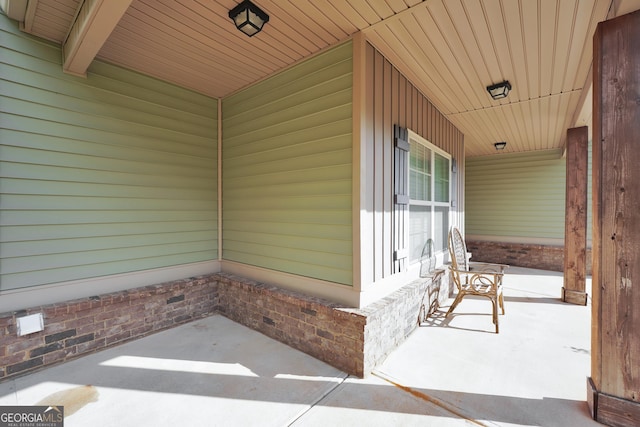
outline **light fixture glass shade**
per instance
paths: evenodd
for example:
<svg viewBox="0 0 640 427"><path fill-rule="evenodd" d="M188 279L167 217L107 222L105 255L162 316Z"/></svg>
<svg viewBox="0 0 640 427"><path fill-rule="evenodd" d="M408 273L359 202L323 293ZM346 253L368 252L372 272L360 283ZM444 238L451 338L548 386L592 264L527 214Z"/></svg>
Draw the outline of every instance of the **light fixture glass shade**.
<svg viewBox="0 0 640 427"><path fill-rule="evenodd" d="M508 94L512 87L509 81L504 81L493 85L487 86L487 90L493 99L495 100L503 98L506 98Z"/></svg>
<svg viewBox="0 0 640 427"><path fill-rule="evenodd" d="M504 150L507 144L506 142L502 141L503 142L498 142L494 143L494 148L495 146L496 150Z"/></svg>
<svg viewBox="0 0 640 427"><path fill-rule="evenodd" d="M269 21L269 16L257 6L248 0L244 0L229 11L229 17L233 20L236 27L241 31L250 37L258 33L263 27L265 23Z"/></svg>

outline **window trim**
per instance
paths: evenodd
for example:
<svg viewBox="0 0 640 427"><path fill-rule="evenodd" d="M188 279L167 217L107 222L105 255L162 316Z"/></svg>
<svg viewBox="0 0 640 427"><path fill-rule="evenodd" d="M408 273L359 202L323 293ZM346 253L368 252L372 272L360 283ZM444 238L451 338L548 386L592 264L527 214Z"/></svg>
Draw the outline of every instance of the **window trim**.
<svg viewBox="0 0 640 427"><path fill-rule="evenodd" d="M435 237L435 215L433 215L433 210L438 207L448 207L447 222L451 226L452 212L452 204L453 196L452 191L453 179L452 166L453 158L451 154L438 147L426 139L411 130L408 130L408 142L410 146L415 143L420 144L448 160L448 202L426 201L417 200L411 198L410 158L411 154L409 152L408 179L408 186L409 206L407 210L408 219L410 222L410 208L412 205L417 206L428 206L432 207L431 223L431 235ZM448 256L446 239L445 238L444 248L436 251L436 265L440 265L444 264ZM431 190L431 198L435 200L435 156L431 155L431 175L430 180ZM411 259L411 248L409 248L408 262L410 270L420 265L420 259ZM405 229L406 237L406 241L410 243L410 226Z"/></svg>

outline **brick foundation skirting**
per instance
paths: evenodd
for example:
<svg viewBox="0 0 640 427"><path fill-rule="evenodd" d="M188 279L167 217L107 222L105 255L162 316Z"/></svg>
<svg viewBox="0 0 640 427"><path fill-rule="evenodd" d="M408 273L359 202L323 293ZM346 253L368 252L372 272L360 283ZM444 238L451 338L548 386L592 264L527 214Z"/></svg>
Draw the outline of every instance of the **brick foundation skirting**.
<svg viewBox="0 0 640 427"><path fill-rule="evenodd" d="M0 380L29 372L37 368L72 359L78 356L100 350L214 313L217 296L217 281L215 277L205 276L155 285L49 305L33 307L22 311L0 314ZM21 337L17 336L16 318L42 312L45 326L43 331Z"/></svg>
<svg viewBox="0 0 640 427"><path fill-rule="evenodd" d="M332 302L224 273L219 273L61 303L31 308L16 312L0 314L0 380L11 378L47 366L103 349L202 317L218 313L321 360L350 374L362 377L369 373L417 327L421 306L430 302L425 296L435 294L431 291L435 285L444 287L439 294L440 302L447 299L450 289L446 276L434 285L430 279L414 281L385 298L362 309L345 308ZM35 313L43 313L45 330L22 337L17 337L16 318Z"/></svg>
<svg viewBox="0 0 640 427"><path fill-rule="evenodd" d="M499 263L522 267L539 269L564 272L564 246L540 245L485 241L471 240L466 240L467 250L472 253L472 261ZM589 247L586 252L587 262L587 274L591 274L591 250Z"/></svg>

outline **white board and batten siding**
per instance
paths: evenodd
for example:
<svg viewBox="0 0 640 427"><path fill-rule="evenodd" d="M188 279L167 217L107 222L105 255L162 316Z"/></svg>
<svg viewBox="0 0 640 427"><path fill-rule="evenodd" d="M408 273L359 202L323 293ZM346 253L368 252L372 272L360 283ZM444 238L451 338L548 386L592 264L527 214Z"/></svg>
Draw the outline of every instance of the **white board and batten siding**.
<svg viewBox="0 0 640 427"><path fill-rule="evenodd" d="M370 212L373 218L364 224L362 235L370 241L370 245L363 245L362 264L361 279L363 289L375 287L389 281L403 280L396 275L397 265L394 261L394 248L403 246L408 248L408 244L397 241L406 235L394 214L394 125L410 130L452 156L456 172L451 175L451 196L454 202L451 208L450 224L462 226L464 221L464 136L397 68L370 44L365 43L364 67L365 79L365 127L362 140L366 168L363 188L367 188L361 212Z"/></svg>
<svg viewBox="0 0 640 427"><path fill-rule="evenodd" d="M93 62L86 79L62 74L60 47L24 34L6 16L0 16L0 85L1 89L0 146L0 263L0 293L70 281L81 287L84 279L183 265L217 262L217 100L101 62Z"/></svg>
<svg viewBox="0 0 640 427"><path fill-rule="evenodd" d="M240 273L251 276L250 266L317 280L309 282L312 288L326 287L329 283L352 286L352 224L351 220L352 182L352 44L348 42L327 51L224 99L222 104L223 124L223 263L243 265L248 267Z"/></svg>

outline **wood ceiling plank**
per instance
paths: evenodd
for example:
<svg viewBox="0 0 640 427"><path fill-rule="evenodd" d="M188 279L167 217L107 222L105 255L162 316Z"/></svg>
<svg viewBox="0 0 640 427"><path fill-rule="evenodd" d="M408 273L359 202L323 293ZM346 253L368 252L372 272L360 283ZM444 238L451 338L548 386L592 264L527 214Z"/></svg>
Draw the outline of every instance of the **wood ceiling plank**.
<svg viewBox="0 0 640 427"><path fill-rule="evenodd" d="M538 150L546 148L548 143L554 139L555 135L558 108L557 103L560 95L553 95L538 99L539 105L539 110L538 114L533 114L532 119L536 127L542 129L541 138L536 140L536 149ZM544 117L549 119L544 124L541 118Z"/></svg>
<svg viewBox="0 0 640 427"><path fill-rule="evenodd" d="M253 65L248 74L253 74L257 78L283 65L275 64L256 58L251 62L246 58L237 57L237 52L226 45L219 44L211 47L208 37L196 32L189 34L178 31L170 33L162 30L162 25L146 14L136 11L131 11L122 21L118 29L126 30L133 40L147 40L155 43L155 49L176 52L187 56L193 60L219 70L226 69L238 69L242 66ZM223 63L217 59L221 55L227 58Z"/></svg>
<svg viewBox="0 0 640 427"><path fill-rule="evenodd" d="M539 98L535 98L524 102L520 102L514 105L514 114L519 127L524 130L524 135L526 135L526 139L523 143L524 147L529 150L537 150L537 141L539 141L541 137L540 128L536 126L533 119L533 115L535 114L539 115Z"/></svg>
<svg viewBox="0 0 640 427"><path fill-rule="evenodd" d="M554 50L556 46L556 18L555 20L557 4L557 0L540 0L539 21L539 36L540 34L539 49L540 91L538 96L547 96L552 94L552 78L555 54Z"/></svg>
<svg viewBox="0 0 640 427"><path fill-rule="evenodd" d="M507 135L510 135L505 140L510 146L510 151L522 151L525 146L529 143L529 138L522 132L518 121L520 118L518 104L508 104L500 107L500 111L501 117L497 118L501 121L505 122L508 129Z"/></svg>
<svg viewBox="0 0 640 427"><path fill-rule="evenodd" d="M579 52L572 52L569 50L575 24L576 0L563 0L558 2L558 12L556 18L556 37L554 49L554 70L552 76L551 94L556 94L562 92L563 85L567 71L567 63L572 55L579 55Z"/></svg>
<svg viewBox="0 0 640 427"><path fill-rule="evenodd" d="M494 150L491 134L487 133L485 128L478 128L478 115L474 115L467 113L462 113L450 119L455 126L465 135L465 156L475 156L491 154Z"/></svg>
<svg viewBox="0 0 640 427"><path fill-rule="evenodd" d="M423 8L417 8L410 17L404 18L401 22L407 26L408 32L414 34L412 38L412 50L422 53L426 61L434 65L430 68L437 73L436 84L444 87L448 97L454 105L452 112L459 112L472 109L478 105L477 97L469 91L469 85L464 74L453 53L447 46L447 41L444 34L440 30L436 23L441 17L436 9L436 16L432 15L431 11Z"/></svg>
<svg viewBox="0 0 640 427"><path fill-rule="evenodd" d="M561 126L561 132L560 147L564 150L566 143L566 130L574 127L578 127L579 125L573 123L573 112L579 108L580 102L582 98L582 92L589 89L581 89L583 90L578 90L567 93L566 98L567 98L566 105L563 110L567 112L564 117L564 121ZM592 131L589 131L590 136Z"/></svg>
<svg viewBox="0 0 640 427"><path fill-rule="evenodd" d="M348 2L367 23L367 27L376 23L382 20L381 17L370 3L370 0L350 0Z"/></svg>
<svg viewBox="0 0 640 427"><path fill-rule="evenodd" d="M358 30L366 28L370 25L365 18L356 10L350 2L346 2L343 0L328 0L329 3L335 8L336 12L340 14Z"/></svg>
<svg viewBox="0 0 640 427"><path fill-rule="evenodd" d="M478 50L484 62L484 66L487 70L488 76L483 76L485 86L501 81L502 75L499 65L489 29L482 6L480 2L465 2L464 6L466 13L470 18L470 23L478 48Z"/></svg>
<svg viewBox="0 0 640 427"><path fill-rule="evenodd" d="M527 80L526 82L528 95L527 99L540 95L540 72L539 65L540 57L539 44L540 38L538 17L539 19L539 10L537 1L525 1L521 3L521 11L522 15L521 19L523 30L523 48L527 73Z"/></svg>
<svg viewBox="0 0 640 427"><path fill-rule="evenodd" d="M37 35L59 43L63 42L69 29L59 21L53 19L49 16L40 17L38 12L36 14L34 23L32 26L32 32Z"/></svg>
<svg viewBox="0 0 640 427"><path fill-rule="evenodd" d="M375 30L367 35L367 39L375 46L382 51L388 52L387 57L394 65L404 70L403 74L429 98L433 102L438 103L440 109L444 112L453 105L443 88L435 84L434 76L431 72L430 63L424 60L421 60L413 54L407 51L405 45L398 37L395 33L385 26L378 26ZM411 70L422 70L425 72L416 73Z"/></svg>
<svg viewBox="0 0 640 427"><path fill-rule="evenodd" d="M171 18L182 15L186 18L184 24L177 18L173 19L185 26L191 26L199 32L211 38L211 44L226 43L235 48L251 54L271 57L286 64L296 61L315 49L309 41L291 34L287 35L282 33L287 31L288 26L281 23L277 26L269 21L269 30L250 38L236 30L232 22L228 17L228 10L218 3L207 1L203 2L190 0L144 0L149 6L155 8L166 17L160 21L167 21Z"/></svg>
<svg viewBox="0 0 640 427"><path fill-rule="evenodd" d="M558 121L558 127L556 131L557 135L557 141L554 147L564 148L566 141L566 130L573 127L571 122L572 120L573 112L578 108L578 104L581 96L582 90L575 90L575 91L563 93L560 100L559 109L561 112L561 116Z"/></svg>
<svg viewBox="0 0 640 427"><path fill-rule="evenodd" d="M135 14L130 14L123 20L127 21L120 25L113 36L113 40L136 40L135 45L143 47L145 51L156 54L158 58L169 58L180 62L183 66L191 67L195 70L204 70L220 77L226 76L237 84L246 83L246 79L257 79L273 70L260 66L248 69L243 79L238 78L237 70L246 65L231 56L226 62L216 61L214 56L203 55L202 45L195 40L179 41L175 35L159 32L150 37L148 31L135 24ZM153 63L148 63L149 67L153 67Z"/></svg>
<svg viewBox="0 0 640 427"><path fill-rule="evenodd" d="M417 69L423 71L417 75L418 81L424 81L423 84L415 84L431 97L438 100L445 114L452 112L458 112L460 107L471 104L464 94L460 98L460 94L448 74L443 76L442 71L447 72L445 62L434 45L434 41L429 38L424 38L422 23L429 26L431 17L424 8L415 12L401 21L402 25L395 26L390 30L398 39L405 55L413 58L416 63Z"/></svg>
<svg viewBox="0 0 640 427"><path fill-rule="evenodd" d="M351 34L346 32L346 31L327 15L325 10L318 8L314 2L310 0L299 0L296 2L291 4L291 6L297 8L301 13L305 15L307 20L315 23L318 28L317 31L323 39L326 45L334 44L344 39Z"/></svg>
<svg viewBox="0 0 640 427"><path fill-rule="evenodd" d="M586 40L576 74L575 81L578 86L581 82L591 84L591 82L587 81L591 66L593 54L593 37L598 23L605 20L609 10L610 0L597 0L593 8Z"/></svg>
<svg viewBox="0 0 640 427"><path fill-rule="evenodd" d="M287 4L276 1L263 0L263 9L270 15L270 22L266 25L276 26L293 40L301 41L306 50L311 52L326 47L330 42L334 44L337 40L331 37L327 30L309 18L301 9L296 7L292 4Z"/></svg>
<svg viewBox="0 0 640 427"><path fill-rule="evenodd" d="M483 2L484 10L484 16L488 26L491 39L497 62L499 65L500 74L492 76L494 84L503 80L513 80L515 75L510 56L509 47L507 39L506 25L501 4L501 0L486 0ZM505 99L499 102L501 103L512 102L513 98Z"/></svg>
<svg viewBox="0 0 640 427"><path fill-rule="evenodd" d="M398 13L408 8L409 6L405 1L401 0L386 0L386 2L393 12L397 14Z"/></svg>
<svg viewBox="0 0 640 427"><path fill-rule="evenodd" d="M75 15L75 10L67 7L57 7L58 5L53 5L46 2L42 2L38 8L38 15L45 17L53 22L58 21L60 26L64 27L68 27L68 23L69 23L74 19Z"/></svg>
<svg viewBox="0 0 640 427"><path fill-rule="evenodd" d="M524 100L529 99L534 95L529 91L528 76L528 71L525 56L525 47L523 29L523 23L521 19L522 13L519 2L505 1L502 3L504 15L504 19L506 26L507 39L513 72L510 81L512 85L515 98L519 100Z"/></svg>
<svg viewBox="0 0 640 427"><path fill-rule="evenodd" d="M316 9L322 12L322 14L332 21L339 28L346 34L351 35L358 31L359 29L353 22L348 19L340 9L325 0L306 0L314 5Z"/></svg>
<svg viewBox="0 0 640 427"><path fill-rule="evenodd" d="M229 77L227 72L223 71L213 70L205 66L196 67L191 60L178 52L161 52L154 48L154 46L143 43L138 43L128 49L123 49L131 39L126 31L120 31L111 38L109 47L114 52L123 52L119 54L120 60L126 60L128 64L138 63L141 68L149 72L149 70L170 69L176 69L172 75L185 75L179 80L182 82L192 78L197 80L214 79L228 79L230 84L234 86L252 80L238 73ZM176 64L172 67L165 66L168 64ZM109 60L112 56L107 56Z"/></svg>
<svg viewBox="0 0 640 427"><path fill-rule="evenodd" d="M496 139L491 129L483 122L482 114L467 112L455 117L466 124L464 127L466 133L473 134L475 139L476 139L480 149L484 150L485 148L492 147Z"/></svg>
<svg viewBox="0 0 640 427"><path fill-rule="evenodd" d="M568 53L565 68L565 74L560 88L561 92L565 92L584 87L585 80L577 81L578 71L578 67L586 65L581 64L587 41L592 45L593 33L589 33L590 22L596 0L579 0L576 5L572 35L568 49Z"/></svg>
<svg viewBox="0 0 640 427"><path fill-rule="evenodd" d="M459 59L460 66L464 70L469 86L465 91L471 92L475 95L477 102L473 108L487 108L491 106L492 102L490 97L486 90L486 86L491 82L486 63L480 51L477 38L474 33L470 20L474 18L469 15L463 4L459 0L453 1L449 0L441 4L447 9L448 15L455 29L458 46L451 44L451 48L460 53L464 52L464 57Z"/></svg>
<svg viewBox="0 0 640 427"><path fill-rule="evenodd" d="M130 55L122 56L121 42L118 41L111 44L105 51L105 56L109 58L109 61L115 61L125 67L141 73L147 75L193 90L211 97L218 98L238 88L226 81L220 82L215 82L211 75L205 76L200 76L193 73L189 70L181 67L171 66L162 66L164 58L149 57L148 52L143 51L139 53L143 60L133 61ZM145 61L151 60L156 67L152 73L148 73L148 69L145 65Z"/></svg>
<svg viewBox="0 0 640 427"><path fill-rule="evenodd" d="M514 107L516 104L499 105L498 107L486 110L486 117L482 121L486 123L485 126L492 122L491 126L495 126L495 131L493 134L493 140L489 142L493 145L496 142L503 141L507 142L508 151L516 151L517 147L520 147L527 142L525 141L518 132L514 131L509 120L505 120L506 117L513 112Z"/></svg>
<svg viewBox="0 0 640 427"><path fill-rule="evenodd" d="M390 5L388 0L367 0L368 5L374 10L379 19L374 24L395 14L395 12Z"/></svg>

